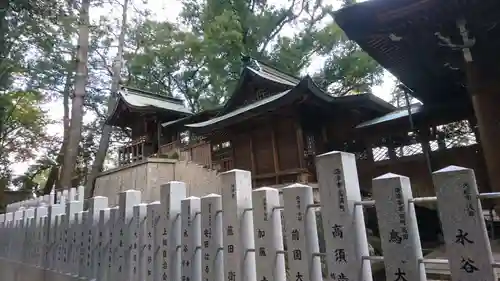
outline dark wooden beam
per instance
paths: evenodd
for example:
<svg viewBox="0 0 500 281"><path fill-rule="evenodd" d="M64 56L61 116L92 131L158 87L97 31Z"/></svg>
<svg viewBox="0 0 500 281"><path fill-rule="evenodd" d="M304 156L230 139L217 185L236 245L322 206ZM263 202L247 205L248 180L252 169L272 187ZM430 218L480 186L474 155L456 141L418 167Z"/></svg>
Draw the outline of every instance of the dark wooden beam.
<svg viewBox="0 0 500 281"><path fill-rule="evenodd" d="M254 175L254 177L257 173L255 160L253 144L253 137L251 133L248 134L249 138L249 147L250 151L251 169L252 175Z"/></svg>
<svg viewBox="0 0 500 281"><path fill-rule="evenodd" d="M304 144L303 133L301 125L299 121L295 121L296 133L297 147L298 151L299 163L299 168L305 168L304 155Z"/></svg>
<svg viewBox="0 0 500 281"><path fill-rule="evenodd" d="M279 160L277 150L276 140L274 126L271 125L270 131L271 133L271 141L273 153L274 171L277 175L280 169L279 166ZM280 177L276 176L276 184L280 183L279 182L279 178Z"/></svg>

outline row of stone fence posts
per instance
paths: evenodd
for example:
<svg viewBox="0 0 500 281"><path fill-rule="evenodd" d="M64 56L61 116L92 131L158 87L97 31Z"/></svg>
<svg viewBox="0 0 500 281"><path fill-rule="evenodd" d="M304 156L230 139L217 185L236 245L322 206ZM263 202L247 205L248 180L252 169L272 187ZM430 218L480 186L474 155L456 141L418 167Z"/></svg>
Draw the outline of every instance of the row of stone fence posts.
<svg viewBox="0 0 500 281"><path fill-rule="evenodd" d="M203 197L186 197L186 185L181 182L170 182L162 186L160 202L142 203L140 191L130 190L119 193L118 206L110 207L106 196L88 199L88 209L84 210L83 191L69 190L57 204L43 198L38 207L25 207L0 215L0 260L19 263L69 276L70 280L129 281L317 281L325 280L346 281L372 281L371 261L383 260L388 281L426 281L425 263L446 263L450 266L452 281L496 281L494 268L498 266L493 260L481 207L480 199L498 194L479 194L472 169L450 166L432 174L437 197L413 198L409 178L388 173L373 180L373 201L361 201L355 155L342 152L331 152L316 157L320 204L313 201L313 187L294 183L280 190L265 187L252 190L251 174L247 171L234 170L221 174L223 184L221 194L210 194ZM447 260L430 260L423 258L416 218L414 203L437 201L446 247ZM380 231L383 256L369 256L363 211L366 207L375 207ZM320 209L326 248L326 252L319 251L315 211ZM326 259L326 276L322 276L321 257Z"/></svg>

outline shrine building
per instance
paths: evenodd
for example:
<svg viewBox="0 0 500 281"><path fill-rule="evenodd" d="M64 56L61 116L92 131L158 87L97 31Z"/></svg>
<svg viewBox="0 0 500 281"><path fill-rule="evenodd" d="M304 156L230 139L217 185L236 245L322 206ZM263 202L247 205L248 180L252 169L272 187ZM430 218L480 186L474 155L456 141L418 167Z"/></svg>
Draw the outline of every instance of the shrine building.
<svg viewBox="0 0 500 281"><path fill-rule="evenodd" d="M216 174L233 169L251 170L255 187L268 186L280 187L286 184L298 182L316 186L315 156L333 150L346 151L356 154L361 190L370 194L372 178L388 172L395 172L411 178L415 196L430 196L434 194L430 171L450 165L459 165L475 169L481 187L488 187L482 152L476 141L478 134L472 107L460 98L452 102L444 103L430 95L411 94L425 102L406 108L397 108L369 93L335 97L319 88L309 76L297 77L283 72L265 63L246 56L241 75L236 87L224 105L218 108L193 114L183 104L181 100L124 87L120 91L117 105L107 122L111 125L122 128L130 134L132 141L119 149L118 167L102 173L96 181L97 189L112 185L118 185L120 189L125 188L124 181L134 189L144 180L143 189L153 188L161 180L182 180L192 184L203 195L207 189L204 182L217 183ZM411 119L408 113L411 109ZM174 164L180 162L185 165Z"/></svg>

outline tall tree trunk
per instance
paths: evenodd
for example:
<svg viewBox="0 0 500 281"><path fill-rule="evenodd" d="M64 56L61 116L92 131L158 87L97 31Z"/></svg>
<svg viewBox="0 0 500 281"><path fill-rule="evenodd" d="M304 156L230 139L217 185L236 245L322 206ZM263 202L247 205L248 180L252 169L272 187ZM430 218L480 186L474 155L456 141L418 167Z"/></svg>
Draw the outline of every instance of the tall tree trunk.
<svg viewBox="0 0 500 281"><path fill-rule="evenodd" d="M64 111L63 116L63 141L59 152L56 159L56 165L52 166L50 171L45 185L43 190L43 194L50 194L50 192L55 185L56 190L61 188L59 175L60 169L63 163L64 154L67 146L69 136L70 120L69 116L70 112L69 107L69 97L70 95L72 78L74 70L74 66L72 63L67 70L65 86L63 92L63 107ZM74 53L72 57L74 60Z"/></svg>
<svg viewBox="0 0 500 281"><path fill-rule="evenodd" d="M119 90L120 79L121 77L121 72L123 61L123 53L126 29L127 19L128 0L124 0L122 15L121 31L120 31L117 54L113 64L113 73L110 96L108 102L108 113L110 115L116 104L116 95ZM112 130L111 126L104 124L99 144L98 150L95 157L89 177L87 178L86 189L89 197L93 197L95 186L95 181L99 173L102 171L104 162L108 149Z"/></svg>
<svg viewBox="0 0 500 281"><path fill-rule="evenodd" d="M8 34L8 24L7 19L8 15L8 11L10 8L10 0L4 0L0 2L0 90L4 90L7 86L7 79L9 72L7 69L7 64L8 58L7 60L8 47L6 43Z"/></svg>
<svg viewBox="0 0 500 281"><path fill-rule="evenodd" d="M61 174L61 179L60 183L62 187L66 188L70 187L77 160L79 149L79 145L81 138L84 99L86 92L86 86L88 78L88 71L87 67L89 43L89 14L90 0L82 0L80 12L79 35L77 53L76 72L74 94L72 101L72 109L70 126L68 140L64 155L64 159Z"/></svg>

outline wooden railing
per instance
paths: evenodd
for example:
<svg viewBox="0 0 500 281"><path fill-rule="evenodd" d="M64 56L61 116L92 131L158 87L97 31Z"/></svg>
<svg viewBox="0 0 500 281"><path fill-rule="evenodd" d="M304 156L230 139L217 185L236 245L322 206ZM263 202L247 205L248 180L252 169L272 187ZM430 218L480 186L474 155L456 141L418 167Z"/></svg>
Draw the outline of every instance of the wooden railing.
<svg viewBox="0 0 500 281"><path fill-rule="evenodd" d="M142 160L150 155L147 154L150 152L150 146L147 141L147 137L144 136L127 144L123 146L118 149L118 166L122 166L138 161Z"/></svg>
<svg viewBox="0 0 500 281"><path fill-rule="evenodd" d="M177 140L166 144L161 145L159 148L158 154L172 156L172 155L176 151L179 156L181 148L185 147L184 146L181 142L182 141Z"/></svg>
<svg viewBox="0 0 500 281"><path fill-rule="evenodd" d="M212 162L211 157L211 147L209 142L201 141L197 143L191 144L184 144L179 141L173 141L175 142L168 143L161 146L160 145L159 154L163 155L167 155L167 157L172 157L176 153L179 160L187 161L191 161L204 166L208 168L211 167Z"/></svg>
<svg viewBox="0 0 500 281"><path fill-rule="evenodd" d="M202 142L188 146L181 153L181 155L186 155L184 156L188 158L185 160L191 161L204 166L208 168L209 166L211 169L212 158L211 147L209 142L202 141Z"/></svg>
<svg viewBox="0 0 500 281"><path fill-rule="evenodd" d="M233 158L225 158L215 161L213 161L211 165L213 170L214 169L218 171L221 172L223 172L228 171L234 168Z"/></svg>

